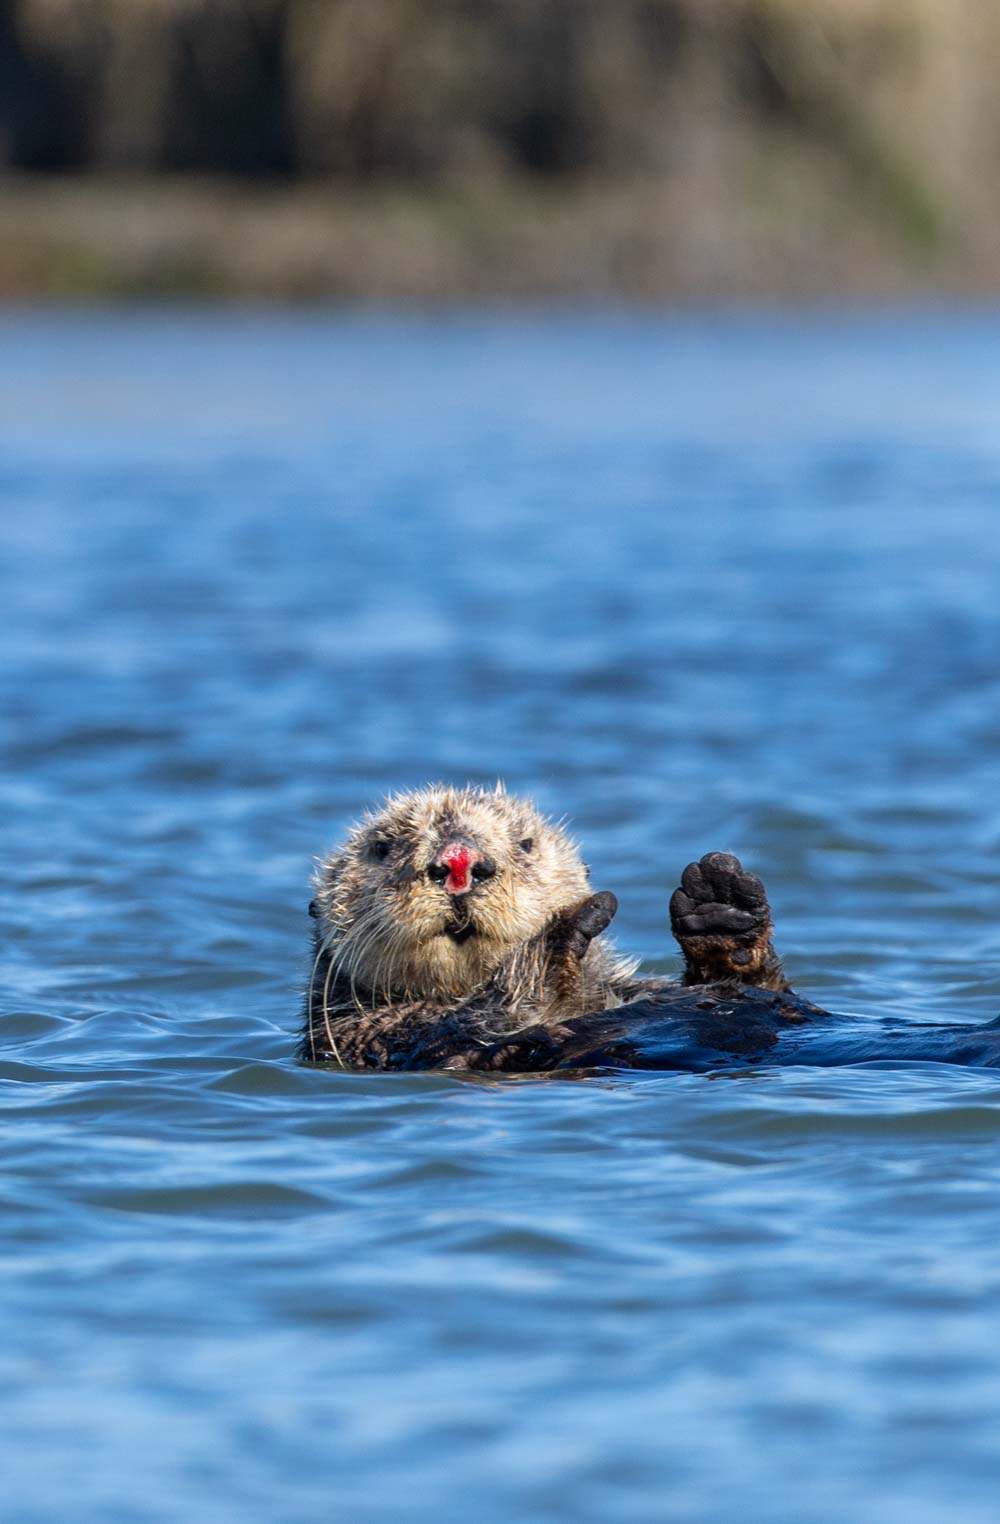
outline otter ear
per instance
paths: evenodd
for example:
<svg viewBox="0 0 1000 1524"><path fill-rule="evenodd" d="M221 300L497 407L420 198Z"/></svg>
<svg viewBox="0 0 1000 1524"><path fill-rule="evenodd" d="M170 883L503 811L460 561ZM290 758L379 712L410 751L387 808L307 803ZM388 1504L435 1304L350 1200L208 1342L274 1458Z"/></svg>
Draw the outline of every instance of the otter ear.
<svg viewBox="0 0 1000 1524"><path fill-rule="evenodd" d="M309 916L313 918L317 918L319 913L318 903L316 899L313 899L310 903L308 909Z"/></svg>

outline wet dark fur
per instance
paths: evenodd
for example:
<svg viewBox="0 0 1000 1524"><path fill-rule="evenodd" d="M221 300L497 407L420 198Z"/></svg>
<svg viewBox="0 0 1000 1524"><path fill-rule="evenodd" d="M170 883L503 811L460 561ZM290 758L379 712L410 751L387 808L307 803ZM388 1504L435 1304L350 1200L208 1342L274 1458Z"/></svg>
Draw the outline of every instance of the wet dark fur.
<svg viewBox="0 0 1000 1524"><path fill-rule="evenodd" d="M591 941L607 927L618 906L614 896L606 892L590 896L573 909L555 916L542 933L516 948L487 981L464 999L404 998L387 1003L366 1003L343 977L328 983L329 957L318 941L300 1056L314 1062L332 1062L348 1068L475 1068L481 1054L489 1051L496 1067L496 1046L514 1032L523 1045L525 1032L542 1026L557 1032L563 1019L580 1014L583 966ZM624 1001L633 998L643 988L643 980L620 980L615 990Z"/></svg>
<svg viewBox="0 0 1000 1524"><path fill-rule="evenodd" d="M628 1012L638 1000L676 1000L680 988L664 980L640 980L604 955L594 964L595 943L615 915L617 900L608 892L590 895L553 915L538 933L515 946L488 978L462 996L376 996L345 976L333 961L324 930L317 926L301 1056L309 1061L355 1068L398 1069L430 1068L527 1070L584 1060L586 1048L610 1038L612 1028L597 1030L595 1011L607 1013L607 994L613 995L615 1011ZM685 955L685 986L740 981L780 992L788 987L772 947L770 913L762 883L727 854L710 854L687 869L671 903L672 924ZM591 966L605 971L598 983L588 972Z"/></svg>
<svg viewBox="0 0 1000 1524"><path fill-rule="evenodd" d="M680 1070L698 1072L794 1065L838 1066L870 1062L932 1062L1000 1069L1000 1021L973 1025L932 1025L896 1019L881 1021L826 1012L788 989L747 985L732 976L710 985L636 979L628 1001L620 1006L553 1022L537 1021L512 1031L498 1031L505 1021L503 980L462 1005L425 1001L390 1011L341 1008L342 1023L334 1027L343 1046L337 1057L319 1041L315 1060L349 1067L394 1070L440 1069L487 1075L604 1069ZM312 1058L308 1032L300 1054Z"/></svg>
<svg viewBox="0 0 1000 1524"><path fill-rule="evenodd" d="M761 881L726 854L710 854L687 868L671 902L671 923L685 958L684 982L636 978L620 981L621 1004L590 1012L575 1010L581 967L591 941L602 933L616 910L613 895L595 895L558 914L542 932L514 952L485 984L462 1001L425 999L365 1007L339 982L329 988L326 1017L316 1003L327 972L321 957L315 964L300 1055L307 1060L356 1068L393 1070L438 1069L476 1073L535 1073L602 1068L705 1071L796 1065L834 1066L886 1060L940 1062L979 1067L1000 1067L1000 1020L986 1024L933 1026L897 1020L878 1021L826 1012L791 992L773 948L770 910Z"/></svg>

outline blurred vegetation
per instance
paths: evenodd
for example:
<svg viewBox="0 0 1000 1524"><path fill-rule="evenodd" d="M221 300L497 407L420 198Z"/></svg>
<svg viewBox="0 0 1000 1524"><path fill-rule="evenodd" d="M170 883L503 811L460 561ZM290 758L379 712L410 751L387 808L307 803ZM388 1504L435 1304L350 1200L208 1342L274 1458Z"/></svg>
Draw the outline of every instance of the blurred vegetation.
<svg viewBox="0 0 1000 1524"><path fill-rule="evenodd" d="M7 0L0 13L0 188L11 234L0 256L0 289L227 289L323 292L490 290L617 290L642 295L836 286L882 289L917 278L989 286L999 218L993 192L1000 155L1000 100L993 81L1000 52L1000 10L981 0ZM242 214L242 231L268 247L269 266L230 248ZM286 223L284 250L273 219Z"/></svg>

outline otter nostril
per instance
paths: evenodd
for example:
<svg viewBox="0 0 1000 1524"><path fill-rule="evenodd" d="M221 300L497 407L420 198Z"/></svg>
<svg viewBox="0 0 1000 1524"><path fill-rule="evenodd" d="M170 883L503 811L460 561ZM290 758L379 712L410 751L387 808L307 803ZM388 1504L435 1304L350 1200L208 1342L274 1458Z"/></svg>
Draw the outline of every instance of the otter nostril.
<svg viewBox="0 0 1000 1524"><path fill-rule="evenodd" d="M427 869L428 877L435 883L443 884L450 876L450 868L449 864L432 862Z"/></svg>
<svg viewBox="0 0 1000 1524"><path fill-rule="evenodd" d="M497 865L495 861L488 857L484 857L473 864L471 871L473 878L480 881L485 880L494 876L497 870Z"/></svg>

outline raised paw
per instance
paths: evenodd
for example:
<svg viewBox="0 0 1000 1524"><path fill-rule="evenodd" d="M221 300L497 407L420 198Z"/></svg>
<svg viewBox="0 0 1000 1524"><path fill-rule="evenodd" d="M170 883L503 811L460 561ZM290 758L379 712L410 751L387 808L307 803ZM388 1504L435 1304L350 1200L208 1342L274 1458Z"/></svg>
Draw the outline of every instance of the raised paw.
<svg viewBox="0 0 1000 1524"><path fill-rule="evenodd" d="M567 951L579 959L583 957L592 940L606 929L617 912L618 904L616 896L609 891L599 891L565 914L556 930L555 934Z"/></svg>
<svg viewBox="0 0 1000 1524"><path fill-rule="evenodd" d="M606 929L617 911L618 902L614 894L604 891L594 894L557 916L546 932L546 957L543 976L549 1001L558 1003L575 1002L582 993L581 966L592 941Z"/></svg>
<svg viewBox="0 0 1000 1524"><path fill-rule="evenodd" d="M789 988L771 944L772 924L766 893L760 877L744 870L738 858L728 853L714 852L687 866L670 902L671 927L685 955L685 984L701 984L733 979L771 989Z"/></svg>
<svg viewBox="0 0 1000 1524"><path fill-rule="evenodd" d="M754 937L770 926L770 914L763 882L757 875L745 871L738 858L729 853L716 852L704 855L699 862L689 864L682 874L681 885L673 894L670 904L672 930L678 938L698 936Z"/></svg>

